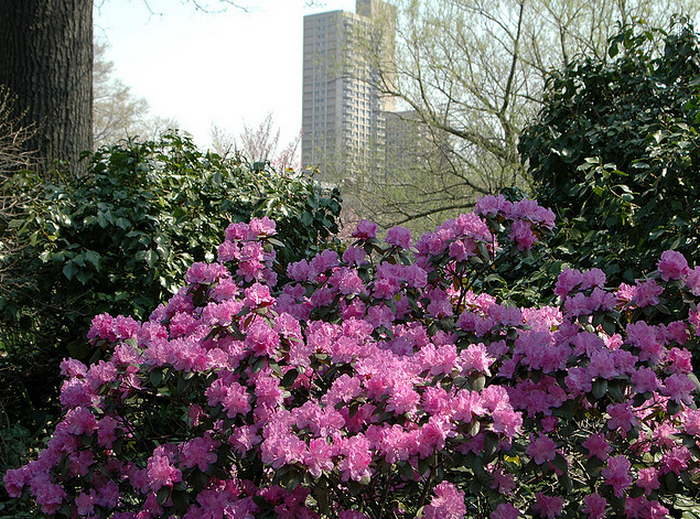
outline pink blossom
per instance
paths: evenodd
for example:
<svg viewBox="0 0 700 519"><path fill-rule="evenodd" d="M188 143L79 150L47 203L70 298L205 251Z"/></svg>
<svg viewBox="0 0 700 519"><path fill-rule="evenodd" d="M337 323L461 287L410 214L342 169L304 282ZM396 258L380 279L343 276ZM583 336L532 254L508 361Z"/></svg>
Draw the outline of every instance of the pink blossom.
<svg viewBox="0 0 700 519"><path fill-rule="evenodd" d="M533 435L530 436L530 444L527 448L526 452L533 460L537 465L541 465L547 461L553 461L556 455L556 448L557 446L555 442L545 435L539 434L538 438L535 440Z"/></svg>
<svg viewBox="0 0 700 519"><path fill-rule="evenodd" d="M608 465L601 472L606 484L612 486L615 497L622 497L625 491L631 484L633 480L630 473L631 463L624 455L618 455L608 459Z"/></svg>
<svg viewBox="0 0 700 519"><path fill-rule="evenodd" d="M8 469L4 476L3 481L8 495L12 498L19 498L22 494L22 490L29 480L28 475L29 477L30 465L26 465L18 469Z"/></svg>
<svg viewBox="0 0 700 519"><path fill-rule="evenodd" d="M504 434L508 439L513 439L515 435L520 433L523 423L522 414L509 407L507 408L499 408L494 411L492 416L493 420L493 425L492 427L495 432Z"/></svg>
<svg viewBox="0 0 700 519"><path fill-rule="evenodd" d="M477 201L474 208L475 212L481 216L496 215L505 212L512 204L501 194L496 196L492 195L487 195L480 198Z"/></svg>
<svg viewBox="0 0 700 519"><path fill-rule="evenodd" d="M605 460L612 448L608 443L602 433L594 433L581 445L589 451L588 458L595 457L601 460Z"/></svg>
<svg viewBox="0 0 700 519"><path fill-rule="evenodd" d="M583 277L580 271L568 267L559 274L557 283L555 289L555 294L563 298L567 297L572 290L582 283Z"/></svg>
<svg viewBox="0 0 700 519"><path fill-rule="evenodd" d="M230 275L227 269L222 265L218 263L209 264L202 262L197 262L192 265L188 271L186 277L186 282L189 284L210 284L216 282L221 278L225 278Z"/></svg>
<svg viewBox="0 0 700 519"><path fill-rule="evenodd" d="M116 438L116 432L119 428L119 422L111 416L104 416L98 423L98 444L105 448L111 448Z"/></svg>
<svg viewBox="0 0 700 519"><path fill-rule="evenodd" d="M536 500L535 504L533 506L533 510L538 513L541 517L551 519L560 515L565 501L561 498L554 496L547 496L539 491L535 496Z"/></svg>
<svg viewBox="0 0 700 519"><path fill-rule="evenodd" d="M692 354L688 349L673 348L667 352L665 360L668 364L669 370L676 374L688 374L693 371L692 362Z"/></svg>
<svg viewBox="0 0 700 519"><path fill-rule="evenodd" d="M677 403L685 402L688 403L692 402L692 398L691 394L696 388L695 384L689 379L687 375L675 373L674 374L665 379L661 392L671 400Z"/></svg>
<svg viewBox="0 0 700 519"><path fill-rule="evenodd" d="M637 281L635 288L634 302L641 308L645 307L658 305L660 301L658 296L662 294L664 289L656 283L653 279L650 279L645 281Z"/></svg>
<svg viewBox="0 0 700 519"><path fill-rule="evenodd" d="M661 463L664 468L664 472L672 472L678 476L688 468L688 463L691 459L692 455L686 446L682 445L674 447L670 452L665 453L661 459Z"/></svg>
<svg viewBox="0 0 700 519"><path fill-rule="evenodd" d="M149 487L154 491L158 491L162 486L171 486L180 481L182 477L181 471L174 467L166 456L154 455L148 459L148 466L147 471Z"/></svg>
<svg viewBox="0 0 700 519"><path fill-rule="evenodd" d="M668 281L671 279L680 279L689 273L690 270L686 259L681 253L673 250L668 250L662 253L658 268L664 281Z"/></svg>
<svg viewBox="0 0 700 519"><path fill-rule="evenodd" d="M516 242L518 250L522 251L530 249L534 243L538 242L537 236L533 233L531 224L524 220L518 220L513 222L509 236L510 239Z"/></svg>
<svg viewBox="0 0 700 519"><path fill-rule="evenodd" d="M274 303L274 299L271 294L268 286L256 283L245 290L245 294L244 305L249 308L256 308L268 306Z"/></svg>
<svg viewBox="0 0 700 519"><path fill-rule="evenodd" d="M197 466L201 472L206 472L211 464L217 460L217 454L213 451L216 446L209 435L205 435L207 436L195 438L183 444L180 456L180 461L185 467L190 468Z"/></svg>
<svg viewBox="0 0 700 519"><path fill-rule="evenodd" d="M509 206L505 207L506 216L510 218L515 218L526 219L532 222L539 223L545 228L552 229L555 224L555 214L551 209L542 207L534 200L524 199L513 203Z"/></svg>
<svg viewBox="0 0 700 519"><path fill-rule="evenodd" d="M490 515L490 519L517 519L520 515L520 511L511 504L509 503L500 503L496 508Z"/></svg>
<svg viewBox="0 0 700 519"><path fill-rule="evenodd" d="M97 419L87 408L78 407L68 411L64 419L63 424L66 431L73 435L78 436L84 434L91 435L98 427Z"/></svg>
<svg viewBox="0 0 700 519"><path fill-rule="evenodd" d="M60 395L60 402L63 408L66 409L78 407L88 407L92 404L95 394L89 387L87 381L76 378L72 378L63 382Z"/></svg>
<svg viewBox="0 0 700 519"><path fill-rule="evenodd" d="M356 511L352 511L348 510L349 511L341 511L339 514L338 519L368 519L370 518L366 515L362 513Z"/></svg>
<svg viewBox="0 0 700 519"><path fill-rule="evenodd" d="M352 236L362 240L366 240L371 238L375 238L378 227L378 225L368 220L362 219L358 224L356 230L352 234Z"/></svg>
<svg viewBox="0 0 700 519"><path fill-rule="evenodd" d="M477 248L473 239L469 238L464 238L466 239L457 240L449 244L449 256L457 261L466 261L470 257L477 255Z"/></svg>
<svg viewBox="0 0 700 519"><path fill-rule="evenodd" d="M253 239L259 236L271 236L276 234L276 225L274 221L267 216L260 218L254 218L250 221L246 238L249 239Z"/></svg>
<svg viewBox="0 0 700 519"><path fill-rule="evenodd" d="M372 455L369 442L361 433L344 440L338 447L337 453L342 457L337 463L337 467L341 473L341 481L347 481L350 479L358 481L365 477L370 477L372 474L370 467L372 460Z"/></svg>
<svg viewBox="0 0 700 519"><path fill-rule="evenodd" d="M652 500L649 505L649 519L664 519L669 517L669 510L656 500Z"/></svg>
<svg viewBox="0 0 700 519"><path fill-rule="evenodd" d="M365 250L361 247L355 246L349 246L343 254L342 259L350 266L358 266L366 262L367 254Z"/></svg>
<svg viewBox="0 0 700 519"><path fill-rule="evenodd" d="M434 487L434 495L430 504L425 507L423 517L426 519L462 519L466 513L466 506L464 502L464 493L451 483L447 482L443 482Z"/></svg>
<svg viewBox="0 0 700 519"><path fill-rule="evenodd" d="M653 364L659 364L663 360L665 355L664 338L659 328L649 325L643 321L627 324L628 341L641 350L639 354L639 359L643 361L649 361Z"/></svg>
<svg viewBox="0 0 700 519"><path fill-rule="evenodd" d="M694 296L700 296L700 266L696 266L695 268L691 270L689 269L684 279L685 286L689 289Z"/></svg>
<svg viewBox="0 0 700 519"><path fill-rule="evenodd" d="M491 488L496 489L500 494L507 495L512 495L516 488L515 474L504 472L502 469L498 468L493 471L493 480L490 484Z"/></svg>
<svg viewBox="0 0 700 519"><path fill-rule="evenodd" d="M399 226L395 226L388 230L386 237L386 242L390 245L398 247L404 249L410 249L410 244L411 236L410 229Z"/></svg>
<svg viewBox="0 0 700 519"><path fill-rule="evenodd" d="M673 341L680 345L684 345L688 338L688 327L686 323L682 321L676 321L669 324L666 328L666 335L669 341Z"/></svg>
<svg viewBox="0 0 700 519"><path fill-rule="evenodd" d="M39 476L34 478L32 482L32 492L35 494L37 503L40 505L42 512L49 515L53 515L60 509L63 502L67 497L66 493L62 487L56 484L51 483L47 474L47 477Z"/></svg>
<svg viewBox="0 0 700 519"><path fill-rule="evenodd" d="M650 495L652 491L659 489L660 485L658 478L658 471L652 467L647 467L639 470L636 485L644 489L645 495Z"/></svg>
<svg viewBox="0 0 700 519"><path fill-rule="evenodd" d="M81 362L75 359L71 358L68 359L64 358L60 365L61 375L65 377L78 378L84 378L87 372L87 367ZM93 320L97 319L102 316L96 316Z"/></svg>
<svg viewBox="0 0 700 519"><path fill-rule="evenodd" d="M606 517L606 513L605 510L607 505L607 501L603 497L595 493L589 495L584 498L584 504L582 511L587 514L589 519L602 519Z"/></svg>
<svg viewBox="0 0 700 519"><path fill-rule="evenodd" d="M655 372L655 371L650 368L641 367L631 375L631 381L635 386L635 390L639 393L651 392L656 391L659 387L659 381Z"/></svg>
<svg viewBox="0 0 700 519"><path fill-rule="evenodd" d="M622 402L624 403L612 404L607 407L607 411L610 416L610 418L607 423L608 427L612 430L620 429L625 433L629 432L634 426L635 428L638 423L637 419L631 411L629 402Z"/></svg>
<svg viewBox="0 0 700 519"><path fill-rule="evenodd" d="M94 511L94 498L92 494L87 494L82 492L76 497L75 502L76 506L78 515L82 516L91 515Z"/></svg>
<svg viewBox="0 0 700 519"><path fill-rule="evenodd" d="M684 424L685 429L688 434L693 435L700 436L700 410L695 410L689 409L685 411Z"/></svg>
<svg viewBox="0 0 700 519"><path fill-rule="evenodd" d="M491 375L489 368L495 361L494 357L490 357L483 343L469 345L466 349L461 351L459 357L462 363L461 367L464 373L474 372L483 373L489 376Z"/></svg>

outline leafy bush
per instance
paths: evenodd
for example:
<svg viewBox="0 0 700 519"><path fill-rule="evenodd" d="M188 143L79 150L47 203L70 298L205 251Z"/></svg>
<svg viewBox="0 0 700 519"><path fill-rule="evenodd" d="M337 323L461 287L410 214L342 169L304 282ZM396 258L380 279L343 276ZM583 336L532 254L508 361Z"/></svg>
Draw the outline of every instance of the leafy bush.
<svg viewBox="0 0 700 519"><path fill-rule="evenodd" d="M223 231L231 221L247 221L252 217L272 216L279 222L277 239L283 244L277 255L282 265L311 255L325 246L333 245L333 235L338 229L340 198L337 191L325 193L308 177L289 171L254 171L239 159L227 159L197 150L189 138L174 133L157 142L125 142L98 150L90 159L89 175L77 179L56 177L47 180L38 195L23 206L23 212L10 220L7 233L24 246L0 255L1 288L0 293L0 372L3 380L0 403L10 425L18 421L37 435L53 412L47 403L57 395L60 360L69 354L79 359L96 352L88 350L85 337L94 314L110 311L145 317L174 292L191 263L211 258L211 252L223 238ZM12 177L12 188L24 189L32 179L29 173Z"/></svg>
<svg viewBox="0 0 700 519"><path fill-rule="evenodd" d="M45 197L37 203L18 234L27 234L35 256L27 267L36 284L34 293L23 299L19 293L4 301L6 313L23 311L22 306L50 313L60 324L50 332L66 342L84 336L93 315L110 309L142 317L149 314L167 294L172 294L192 261L202 261L222 239L222 229L232 221L246 221L255 216L270 216L280 221L279 239L287 246L279 251L283 263L300 259L319 250L336 231L340 207L337 191L324 198L316 186L304 176L290 172L254 171L239 160L225 160L214 154L199 152L188 138L173 133L159 142L127 142L101 149L91 158L90 175L76 180L68 179L47 186Z"/></svg>
<svg viewBox="0 0 700 519"><path fill-rule="evenodd" d="M679 18L669 32L639 24L622 27L610 42L609 59L579 56L547 78L543 108L537 120L522 133L518 147L536 183L535 196L542 204L552 207L559 216L559 229L551 243L557 257L577 268L597 267L605 271L611 281L632 283L643 274L653 271L657 259L664 250L675 249L696 260L700 239L700 132L700 42L692 24Z"/></svg>
<svg viewBox="0 0 700 519"><path fill-rule="evenodd" d="M697 517L700 495L700 411L689 360L700 333L700 316L695 305L685 308L668 327L647 323L670 299L700 297L700 268L691 269L681 254L666 250L653 277L616 290L607 289L604 272L565 270L556 284L560 307L518 308L501 305L490 294L470 291L473 281L491 270L500 253L499 243L511 242L525 253L554 222L552 213L529 201L514 203L489 196L477 203L477 212L446 222L411 246L410 233L401 227L390 229L383 243L375 237L377 226L362 220L354 234L358 240L341 255L329 250L288 266L288 282L275 284L274 222L266 218L229 226L215 263L196 262L188 271L185 286L145 322L103 314L95 317L89 336L94 348L105 350L110 357L89 367L76 360L64 360L61 402L66 412L46 449L32 463L7 473L3 481L12 497L33 496L44 513L60 517L111 517L115 519L258 517L355 519L389 517L457 518L574 517Z"/></svg>

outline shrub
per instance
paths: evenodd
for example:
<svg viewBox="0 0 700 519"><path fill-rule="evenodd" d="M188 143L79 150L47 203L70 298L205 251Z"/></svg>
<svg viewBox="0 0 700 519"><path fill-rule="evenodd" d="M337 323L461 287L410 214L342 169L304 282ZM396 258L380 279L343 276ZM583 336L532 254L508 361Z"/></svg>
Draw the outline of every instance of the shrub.
<svg viewBox="0 0 700 519"><path fill-rule="evenodd" d="M85 337L94 314L110 311L143 317L151 313L161 301L173 295L192 262L212 259L211 252L223 239L225 227L232 221L247 221L254 216L272 216L278 223L278 257L281 265L304 258L333 243L333 235L338 229L340 202L338 191L323 193L310 177L289 171L254 171L239 159L224 159L212 153L202 153L184 135L172 134L157 142L124 142L100 149L89 158L89 175L80 178L55 176L46 180L34 199L22 203L22 212L11 215L7 235L21 248L0 250L0 370L3 382L0 392L0 405L10 425L20 423L36 437L42 437L42 427L61 407L50 405L58 394L60 360L68 355L86 360L91 355L99 359L100 351L88 349ZM32 179L30 173L14 175L12 187L15 194ZM2 443L2 449L13 450L12 443Z"/></svg>
<svg viewBox="0 0 700 519"><path fill-rule="evenodd" d="M30 294L6 294L0 304L7 317L31 316L34 311L56 323L51 328L52 342L58 337L60 342L80 341L87 331L92 316L108 310L142 317L149 314L165 296L173 293L191 262L204 260L222 239L222 230L232 221L247 221L252 217L273 216L279 223L278 239L286 246L279 251L282 264L298 260L321 249L338 229L340 201L337 191L325 196L315 184L305 176L291 172L253 171L239 159L223 159L217 155L198 151L187 137L172 133L158 142L125 142L98 150L91 158L89 176L77 179L67 178L47 185L44 197L37 203L19 231L33 246L29 263L23 265L36 285Z"/></svg>
<svg viewBox="0 0 700 519"><path fill-rule="evenodd" d="M610 41L609 57L578 56L547 78L540 115L522 133L518 148L535 182L535 196L542 204L552 207L559 217L559 228L551 243L557 257L575 268L597 267L605 271L611 281L633 283L635 279L654 270L657 259L664 250L675 249L696 260L699 245L700 198L700 137L698 125L700 114L700 44L693 25L678 18L667 32L640 23L622 27Z"/></svg>
<svg viewBox="0 0 700 519"><path fill-rule="evenodd" d="M526 251L553 227L553 214L530 201L512 202L490 196L477 203L477 214L463 215L422 236L412 249L409 231L393 227L382 242L375 237L377 226L362 220L353 236L358 240L340 256L329 250L288 266L289 282L275 284L274 223L267 218L229 225L216 262L192 264L184 287L145 322L103 314L94 318L89 337L93 347L109 352L109 358L89 367L76 360L64 360L61 401L66 413L46 448L34 462L5 474L5 486L13 497L32 495L44 513L57 517L172 518L272 517L352 519L390 517L458 518L475 517L660 517L699 509L700 415L689 359L700 329L697 306L688 307L668 326L647 323L669 298L700 296L700 268L691 269L677 251L664 252L654 277L615 290L607 288L604 272L565 270L556 284L560 307L518 308L501 305L489 294L470 291L474 279L490 271L499 254L499 243L514 242L516 250Z"/></svg>

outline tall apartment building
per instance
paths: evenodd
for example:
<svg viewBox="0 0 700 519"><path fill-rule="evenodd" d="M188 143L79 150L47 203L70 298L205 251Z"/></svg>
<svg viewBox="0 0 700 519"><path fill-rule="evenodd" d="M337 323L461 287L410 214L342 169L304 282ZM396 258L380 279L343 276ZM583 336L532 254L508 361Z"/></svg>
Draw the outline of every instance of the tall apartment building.
<svg viewBox="0 0 700 519"><path fill-rule="evenodd" d="M394 110L393 99L381 95L375 85L378 74L375 62L390 64L394 61L394 44L396 25L396 7L380 0L356 0L356 12L352 13L339 10L304 16L302 127L302 167L319 167L323 179L335 183L351 178L360 170L381 168L384 160L386 141L386 112ZM380 51L370 59L365 52L370 44Z"/></svg>

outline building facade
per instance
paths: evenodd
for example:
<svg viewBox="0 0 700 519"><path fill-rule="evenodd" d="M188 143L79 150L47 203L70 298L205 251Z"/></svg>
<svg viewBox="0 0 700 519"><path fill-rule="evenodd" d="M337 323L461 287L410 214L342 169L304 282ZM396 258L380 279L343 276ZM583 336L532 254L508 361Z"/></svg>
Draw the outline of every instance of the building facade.
<svg viewBox="0 0 700 519"><path fill-rule="evenodd" d="M394 110L393 99L380 95L378 64L388 71L394 59L394 41L396 18L395 6L379 0L356 0L356 12L334 11L304 16L302 126L302 167L307 168L318 168L324 181L336 184L351 180L362 170L382 168L386 151L386 113Z"/></svg>

